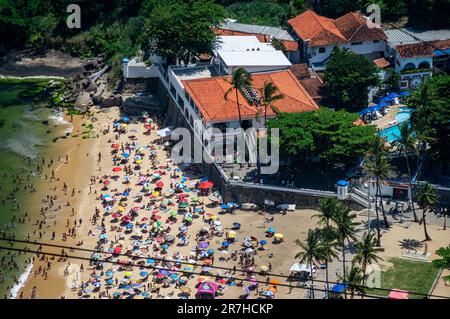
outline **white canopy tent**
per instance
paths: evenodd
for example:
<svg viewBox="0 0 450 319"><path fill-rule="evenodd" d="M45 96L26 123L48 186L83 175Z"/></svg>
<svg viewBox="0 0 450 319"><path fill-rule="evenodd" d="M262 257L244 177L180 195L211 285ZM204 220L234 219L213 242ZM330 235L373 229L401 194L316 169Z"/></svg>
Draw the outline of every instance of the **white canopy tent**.
<svg viewBox="0 0 450 319"><path fill-rule="evenodd" d="M157 131L157 133L159 136L164 138L167 137L171 136L173 131L173 127L167 127Z"/></svg>
<svg viewBox="0 0 450 319"><path fill-rule="evenodd" d="M299 263L295 263L291 265L290 270L292 272L306 272L310 274L315 271L314 270L313 268L311 271L311 267L308 265Z"/></svg>

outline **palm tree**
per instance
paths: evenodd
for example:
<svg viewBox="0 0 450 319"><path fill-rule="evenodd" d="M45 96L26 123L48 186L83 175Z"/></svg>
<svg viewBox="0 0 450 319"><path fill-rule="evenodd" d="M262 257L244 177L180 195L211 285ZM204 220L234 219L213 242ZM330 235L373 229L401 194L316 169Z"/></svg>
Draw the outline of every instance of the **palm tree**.
<svg viewBox="0 0 450 319"><path fill-rule="evenodd" d="M237 110L238 108L239 122L241 128L242 126L242 122L240 106L239 101L239 90L243 87L250 86L251 84L251 78L249 73L243 68L238 68L233 72L232 76L231 81L225 80L227 82L232 85L231 86L226 92L224 97L226 101L227 99L228 101L228 96L233 89L235 90L236 98Z"/></svg>
<svg viewBox="0 0 450 319"><path fill-rule="evenodd" d="M384 143L385 143L384 139L383 139L377 135L374 140L372 144L372 150L370 154L366 158L364 164L364 169L370 176L375 178L376 194L375 198L379 197L381 204L381 208L385 226L386 228L390 228L385 214L384 207L381 195L381 188L385 181L392 176L391 166L388 160L385 155ZM380 241L381 233L380 235L379 216L379 207L376 200L376 204L375 204L377 219L377 231L378 245L380 245Z"/></svg>
<svg viewBox="0 0 450 319"><path fill-rule="evenodd" d="M341 247L342 253L343 276L345 277L345 243L346 239L349 245L351 241L356 241L355 228L359 223L354 221L356 214L351 214L349 208L341 204L340 204L335 207L337 208L334 215L333 215L332 219L336 226L337 239Z"/></svg>
<svg viewBox="0 0 450 319"><path fill-rule="evenodd" d="M299 258L299 263L306 263L310 265L312 286L314 286L314 279L312 269L313 271L313 265L319 261L324 259L324 253L323 249L319 240L319 235L317 230L313 230L309 229L306 241L302 241L298 239L294 242L303 250L296 254L294 258ZM312 290L312 297L314 300L314 287Z"/></svg>
<svg viewBox="0 0 450 319"><path fill-rule="evenodd" d="M319 212L321 213L313 215L312 217L318 217L319 219L318 224L321 225L325 225L327 229L328 228L330 227L330 223L329 223L333 216L339 204L337 198L333 197L330 197L322 199L319 202Z"/></svg>
<svg viewBox="0 0 450 319"><path fill-rule="evenodd" d="M350 292L351 299L353 299L355 293L359 293L364 294L365 292L363 285L367 277L362 270L362 269L357 266L352 265L351 269L347 272L347 276L344 272L344 275L338 277L340 281L341 281L347 285L346 291Z"/></svg>
<svg viewBox="0 0 450 319"><path fill-rule="evenodd" d="M422 220L424 227L425 240L427 241L431 240L431 239L427 231L426 222L426 214L431 208L435 207L438 201L438 195L435 189L432 185L428 183L424 183L420 188L417 196L417 200L419 204L423 211Z"/></svg>
<svg viewBox="0 0 450 319"><path fill-rule="evenodd" d="M279 110L273 105L273 102L285 98L283 94L274 95L278 89L272 82L266 82L265 81L264 86L261 90L262 99L264 104L264 123L268 122L267 121L267 109L270 108L274 113L278 114Z"/></svg>
<svg viewBox="0 0 450 319"><path fill-rule="evenodd" d="M414 203L412 199L412 176L411 169L409 161L408 152L413 151L417 157L419 151L417 145L418 140L416 136L413 131L412 127L406 122L399 126L400 135L398 141L397 139L398 151L404 156L407 166L409 183L409 187L408 198L411 204L414 218L414 222L418 222L419 220L416 213Z"/></svg>
<svg viewBox="0 0 450 319"><path fill-rule="evenodd" d="M323 251L323 257L322 261L325 262L325 267L326 283L327 295L329 291L329 272L328 265L333 259L338 257L337 248L338 244L337 239L337 235L336 231L333 227L329 226L324 228L319 231L320 241Z"/></svg>
<svg viewBox="0 0 450 319"><path fill-rule="evenodd" d="M363 274L366 274L366 269L368 264L382 260L377 254L383 251L385 249L377 247L377 241L374 237L374 234L372 233L365 232L360 242L355 243L356 253L353 259L353 262L357 262L361 264L362 268Z"/></svg>

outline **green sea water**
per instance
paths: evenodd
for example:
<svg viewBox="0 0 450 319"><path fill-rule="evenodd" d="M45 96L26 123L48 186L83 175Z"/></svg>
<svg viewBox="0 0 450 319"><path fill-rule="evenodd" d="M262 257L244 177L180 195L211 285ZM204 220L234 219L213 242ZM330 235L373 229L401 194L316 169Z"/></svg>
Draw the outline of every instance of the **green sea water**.
<svg viewBox="0 0 450 319"><path fill-rule="evenodd" d="M27 202L31 196L29 184L38 185L40 178L36 175L37 167L43 157L51 150L52 142L58 129L55 121L57 114L54 109L49 107L51 101L46 97L41 95L35 96L36 92L41 90L46 83L41 81L18 82L12 81L0 81L0 224L0 228L8 234L15 234L17 239L24 239L31 226L27 219L25 223L18 223L18 219L23 217L25 212L30 216L36 216L40 213L38 207L30 207ZM26 261L30 256L22 255L13 259L18 263L19 269L11 269L8 264L9 259L7 250L0 250L0 298L4 297L14 284L14 277L19 278L26 266ZM8 243L0 241L0 246L8 246ZM21 190L14 191L18 186ZM9 196L13 192L15 196ZM26 191L23 186L27 186Z"/></svg>

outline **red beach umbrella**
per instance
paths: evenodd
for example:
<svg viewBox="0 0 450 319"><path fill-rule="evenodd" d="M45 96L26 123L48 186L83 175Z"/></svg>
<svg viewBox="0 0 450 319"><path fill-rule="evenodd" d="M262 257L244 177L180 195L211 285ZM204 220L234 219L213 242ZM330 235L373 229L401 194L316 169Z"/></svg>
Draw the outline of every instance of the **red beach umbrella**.
<svg viewBox="0 0 450 319"><path fill-rule="evenodd" d="M178 195L179 198L183 198L187 197L187 194L186 193L182 193Z"/></svg>
<svg viewBox="0 0 450 319"><path fill-rule="evenodd" d="M118 246L114 248L114 254L120 254L122 250L122 247L120 246Z"/></svg>
<svg viewBox="0 0 450 319"><path fill-rule="evenodd" d="M214 183L210 181L206 181L202 183L199 186L200 189L209 189L213 187Z"/></svg>
<svg viewBox="0 0 450 319"><path fill-rule="evenodd" d="M122 171L122 168L120 167L115 167L111 170L114 172L118 172Z"/></svg>
<svg viewBox="0 0 450 319"><path fill-rule="evenodd" d="M156 183L156 185L158 188L162 188L164 185L164 183L160 181Z"/></svg>
<svg viewBox="0 0 450 319"><path fill-rule="evenodd" d="M113 145L112 143L112 148L117 149L120 147L119 144L115 143Z"/></svg>
<svg viewBox="0 0 450 319"><path fill-rule="evenodd" d="M110 181L108 180L104 180L103 183L105 185L109 185L110 183Z"/></svg>
<svg viewBox="0 0 450 319"><path fill-rule="evenodd" d="M157 215L153 215L152 218L154 220L160 220L161 218L161 216Z"/></svg>

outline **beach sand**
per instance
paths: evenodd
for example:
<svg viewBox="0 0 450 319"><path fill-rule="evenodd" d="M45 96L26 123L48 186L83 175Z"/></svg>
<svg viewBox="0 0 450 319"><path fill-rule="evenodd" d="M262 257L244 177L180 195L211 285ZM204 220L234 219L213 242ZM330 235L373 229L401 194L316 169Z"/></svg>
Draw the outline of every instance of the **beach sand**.
<svg viewBox="0 0 450 319"><path fill-rule="evenodd" d="M90 176L112 175L111 143L130 142L129 135L134 135L139 145L152 145L158 137L154 129L149 136L144 134L143 123L133 123L128 126L128 132L116 140L113 131L103 136L102 131L112 126L112 122L120 117L119 108L112 108L104 113L96 110L94 115L98 120L93 122L95 132L99 134L97 138L82 139L81 137L69 138L60 142L54 153L61 154L61 162L57 163L56 176L60 181L48 182L44 194L56 185L57 202L62 205L62 210L46 217L53 222L47 224L42 239L32 235L33 240L75 247L78 241L83 240L82 248L95 250L100 232L98 220L96 224L89 222L95 211L95 207L102 209L97 197L105 192L101 183L90 184ZM231 214L219 214L220 208L211 208L206 205L209 201L207 197L200 197L205 202L205 211L218 216L226 233L234 222L239 222L241 227L236 236L240 243L244 237L255 236L259 240L264 239L268 241L264 251L258 251L254 258L257 270L261 265L271 265L273 273L289 276L289 269L300 249L295 243L296 239L305 240L308 230L317 228L317 219L313 217L315 210L297 210L284 215L278 214L274 215L238 210ZM101 275L100 271L96 271L85 261L70 259L60 262L56 259L42 260L35 259L33 269L21 292L23 298L30 298L35 287L35 298L80 298L80 285L90 280L93 273ZM385 252L381 255L385 261L390 257L400 257L404 251L398 243L405 239L423 240L422 226L413 223L408 229L395 225L381 238ZM195 245L195 236L205 224L201 216L195 219L188 231L190 242L188 246L171 245L164 257L170 259L175 252L188 257ZM439 247L450 244L450 230L443 231L437 226L429 225L429 232L434 241L428 242L429 252L433 252ZM229 267L237 266L237 271L233 276L244 278L237 261L220 261L219 256L230 257L217 252L224 238L214 237L210 241L210 247L216 250L214 266ZM300 288L278 287L275 298L304 298L305 290ZM271 238L266 238L264 231L266 227L273 227L284 236L284 242L274 244ZM68 220L71 228L74 221L80 218L84 221L76 226L76 238L69 237L65 242L61 240L63 233L68 231L66 225ZM104 222L109 241L115 241L121 233L112 230L111 216L106 216ZM238 298L243 292L243 287L226 287L222 298ZM173 285L167 288L161 288L159 295L151 293L152 298L167 298L172 294L177 298L177 291ZM105 264L103 272L110 269L114 271L114 278L120 281L124 279L124 272L119 270L119 265ZM83 130L82 123L87 123L89 119L77 117L74 122L73 135ZM160 163L164 165L168 163L166 153L159 144L156 149ZM122 192L124 171L116 174L122 176L117 182L113 180L108 189L118 188ZM106 298L104 286L97 292L83 293L91 298ZM130 280L138 282L142 279L139 274L143 270L136 267L131 270ZM33 275L40 267L45 268L49 260L52 264L46 278L41 274ZM137 178L135 174L131 187L130 198L139 194L140 186L134 186ZM193 293L199 276L192 276L186 285ZM163 189L167 189L172 181L170 175L162 175ZM450 296L450 286L445 287L438 284L439 294ZM263 282L274 279L286 283L285 278L268 278L262 274L255 277ZM128 234L121 243L125 251L129 248L132 241ZM176 235L182 219L179 215L177 223L171 226L171 234ZM66 251L69 255L89 257L90 252ZM152 171L147 158L144 159L141 172ZM61 248L43 248L47 252L61 253ZM315 277L320 280L325 278L323 270L318 270ZM229 251L242 249L240 244L233 244ZM336 260L329 270L340 267L340 261ZM152 250L140 252L142 256L151 256ZM67 195L61 190L65 181L68 187ZM138 220L143 216L150 216L148 212L140 211ZM145 290L150 281L144 281L140 289ZM188 184L195 183L200 176L192 177ZM109 295L119 290L114 287L108 290ZM102 155L101 163L97 161L97 155L100 151ZM69 154L69 163L64 163L65 154ZM256 298L258 294L254 290L249 298ZM265 223L266 218L274 217L273 222ZM51 240L52 231L56 232L56 240ZM260 283L260 288L267 289L268 285ZM366 220L364 216L357 216L360 221ZM163 222L168 214L162 212ZM114 245L108 242L103 249ZM224 275L225 270L219 270L219 274ZM115 261L125 257L113 257ZM83 263L84 271L78 271ZM65 207L67 200L72 206ZM361 225L359 236L364 232ZM322 288L323 283L319 283L317 288ZM75 195L70 194L75 187ZM94 231L93 237L87 234ZM141 205L148 202L145 198ZM213 270L213 274L218 274L217 270ZM118 207L116 203L112 212ZM143 269L151 273L151 269Z"/></svg>

